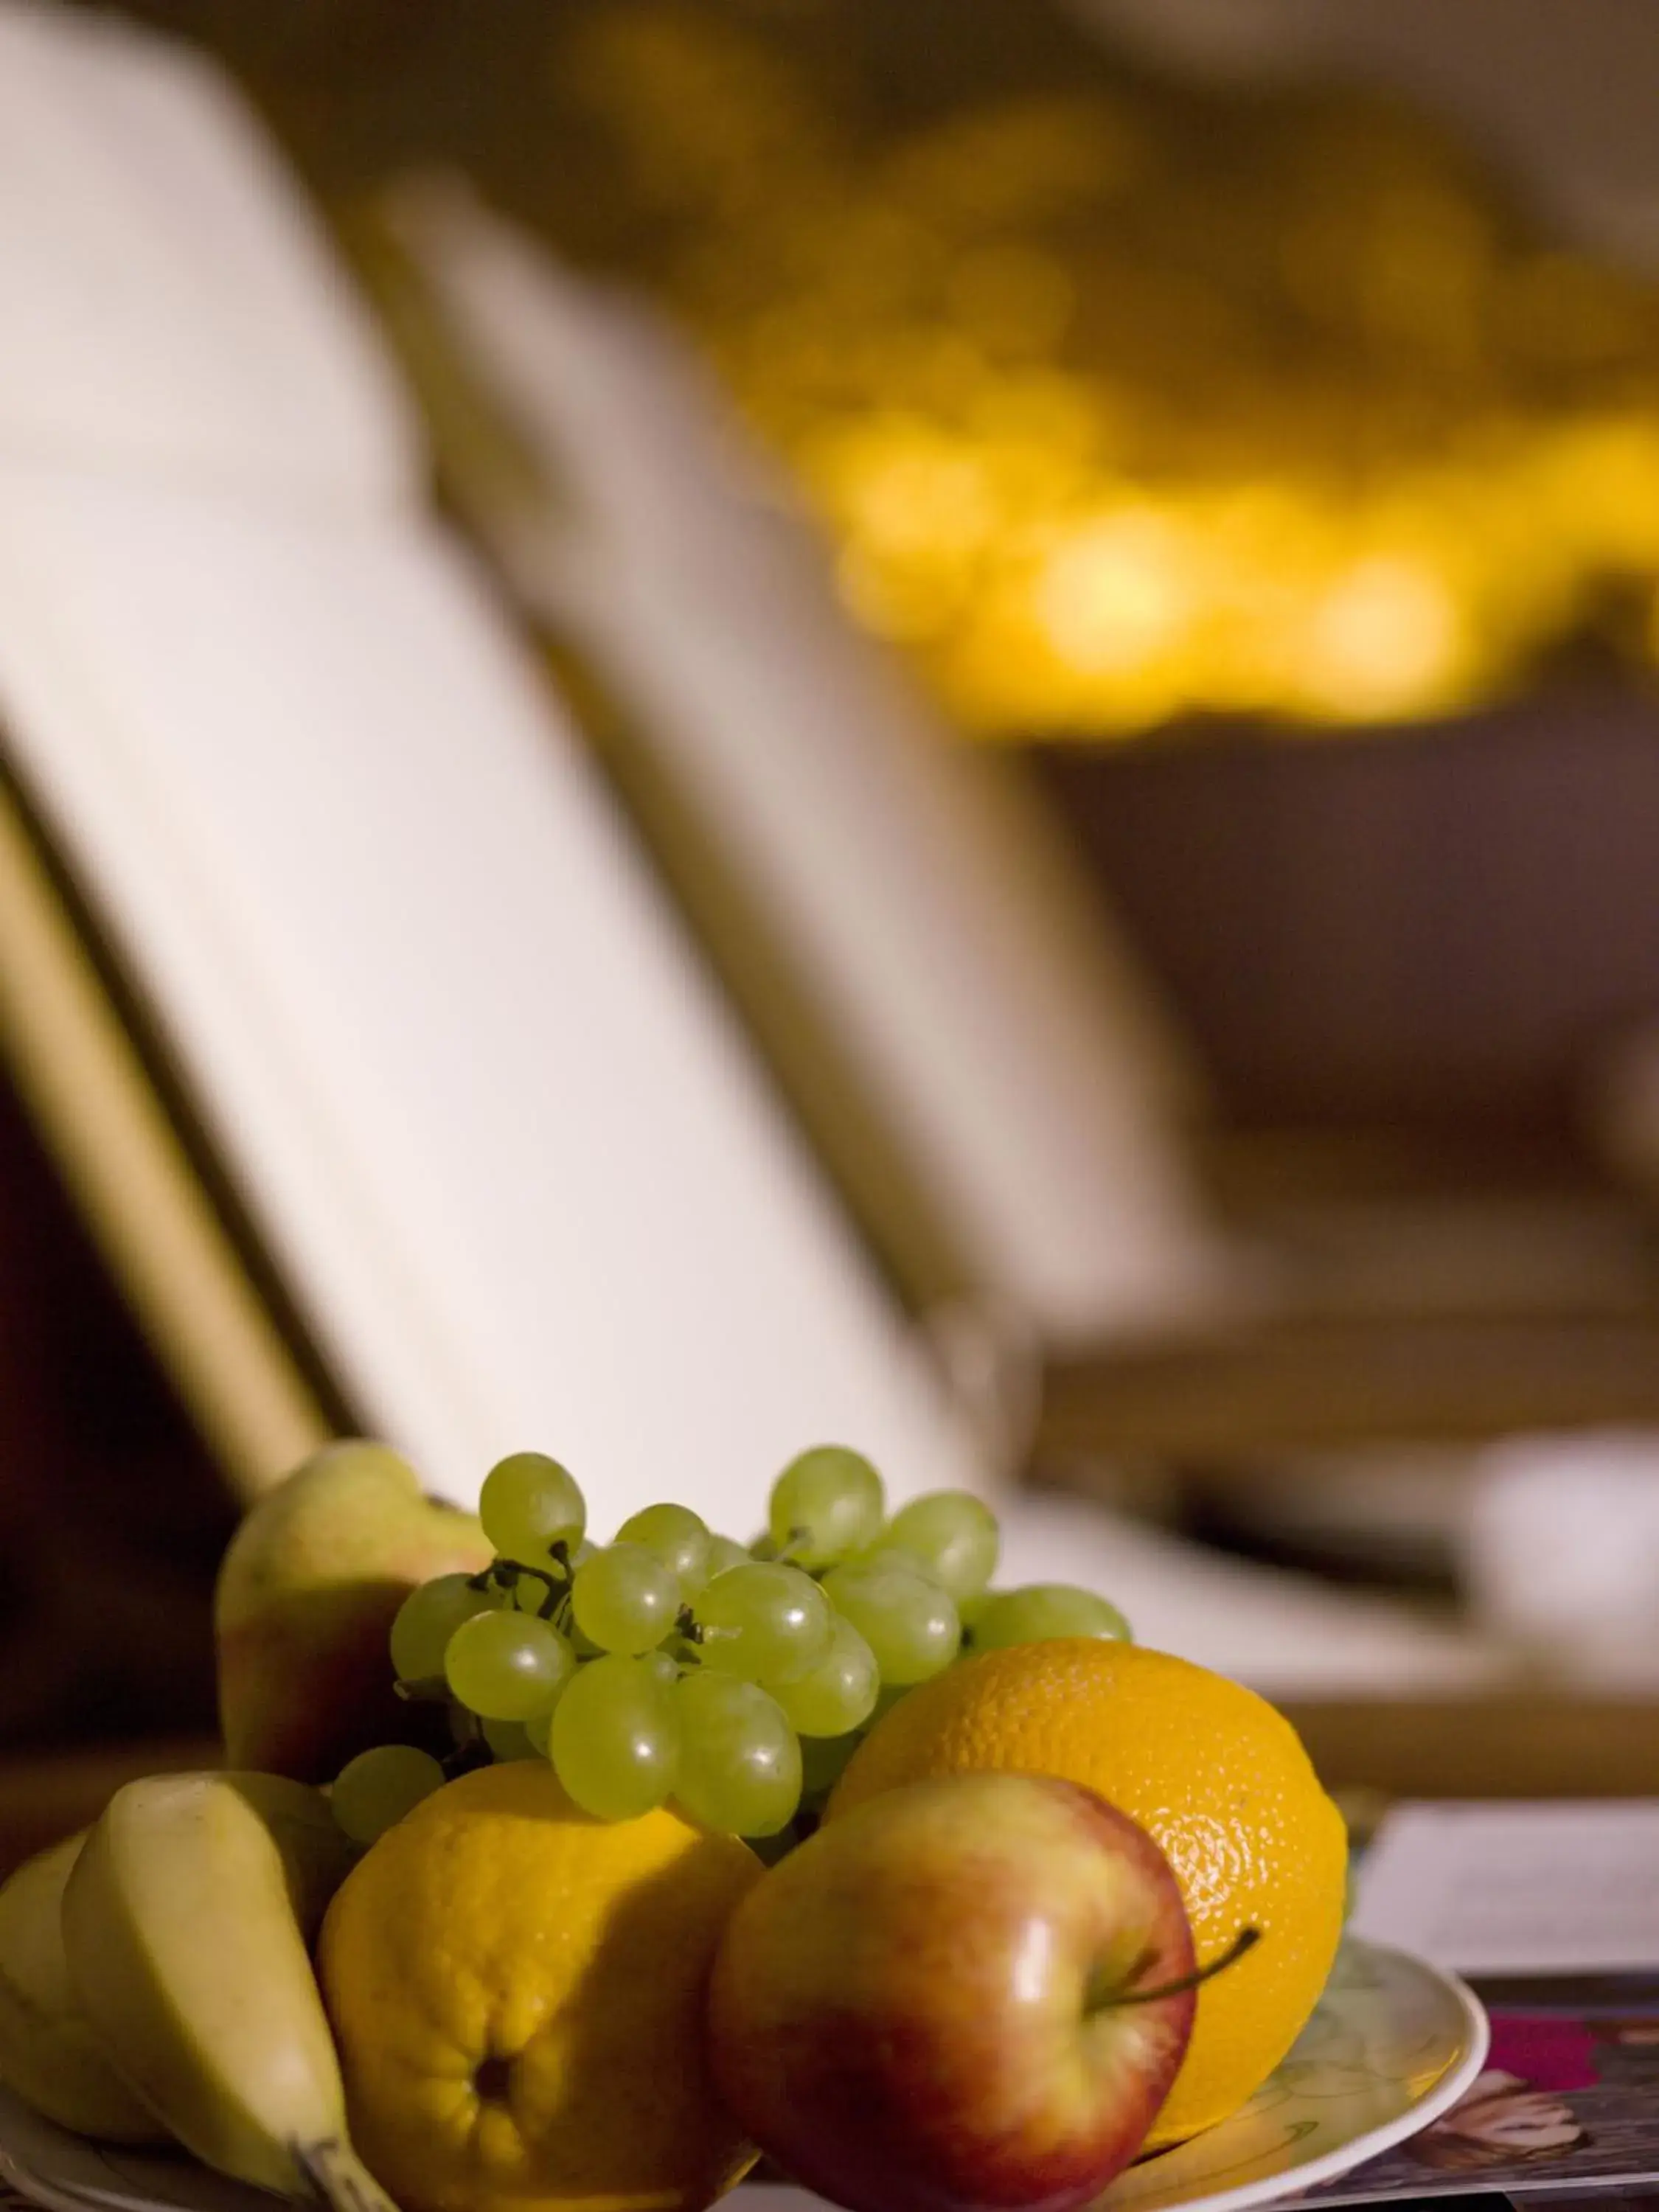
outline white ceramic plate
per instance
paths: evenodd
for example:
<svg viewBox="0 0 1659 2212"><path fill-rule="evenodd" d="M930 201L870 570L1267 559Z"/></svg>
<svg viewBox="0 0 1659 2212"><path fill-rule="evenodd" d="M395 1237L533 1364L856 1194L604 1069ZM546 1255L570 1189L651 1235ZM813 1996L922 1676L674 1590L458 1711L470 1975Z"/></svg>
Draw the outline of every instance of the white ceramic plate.
<svg viewBox="0 0 1659 2212"><path fill-rule="evenodd" d="M1104 2194L1095 2212L1248 2212L1339 2178L1408 2139L1456 2103L1486 2063L1490 2030L1480 2002L1460 1980L1405 1954L1353 1939L1346 1943L1320 2005L1285 2062L1243 2110L1205 2134L1131 2168ZM824 2201L794 2188L765 2185L739 2192L736 2212L812 2212Z"/></svg>
<svg viewBox="0 0 1659 2212"><path fill-rule="evenodd" d="M1354 1940L1345 1946L1323 2000L1283 2065L1243 2111L1204 2135L1130 2169L1103 2198L1097 2212L1247 2212L1336 2178L1406 2140L1451 2106L1476 2078L1487 2054L1488 2027L1480 2002L1461 1982L1406 1954ZM272 2198L214 2175L188 2158L92 2145L55 2128L0 2090L0 2200L9 2187L55 2212L270 2212ZM808 2212L823 2201L790 2186L746 2185L730 2202L733 2212Z"/></svg>
<svg viewBox="0 0 1659 2212"><path fill-rule="evenodd" d="M1486 2061L1491 2035L1484 2008L1464 1983L1404 1953L1352 1939L1344 1946L1322 2002L1285 2061L1243 2109L1218 2127L1121 2175L1102 2201L1102 2212L1243 2212L1334 2179L1410 2138L1452 2106L1470 2088Z"/></svg>

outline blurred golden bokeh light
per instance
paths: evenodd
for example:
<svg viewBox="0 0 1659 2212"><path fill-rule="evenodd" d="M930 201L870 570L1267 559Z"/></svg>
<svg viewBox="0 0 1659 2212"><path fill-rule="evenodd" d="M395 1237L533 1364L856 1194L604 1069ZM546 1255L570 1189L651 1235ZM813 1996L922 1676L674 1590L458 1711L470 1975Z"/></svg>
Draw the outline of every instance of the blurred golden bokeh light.
<svg viewBox="0 0 1659 2212"><path fill-rule="evenodd" d="M824 10L744 11L652 0L577 16L554 44L556 79L623 209L611 247L686 319L831 530L843 596L861 619L908 651L962 726L988 738L1133 735L1194 714L1248 714L1328 728L1447 715L1525 681L1544 656L1588 635L1640 661L1659 656L1659 301L1647 283L1546 238L1437 125L1354 93L1217 95L1147 76L1099 47L1050 43L1048 71L882 104L798 27Z"/></svg>

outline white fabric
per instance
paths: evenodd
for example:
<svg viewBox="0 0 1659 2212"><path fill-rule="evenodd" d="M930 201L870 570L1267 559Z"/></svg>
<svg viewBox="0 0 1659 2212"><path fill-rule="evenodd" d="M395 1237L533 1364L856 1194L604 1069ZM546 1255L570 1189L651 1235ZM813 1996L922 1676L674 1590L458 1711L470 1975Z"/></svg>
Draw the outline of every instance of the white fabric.
<svg viewBox="0 0 1659 2212"><path fill-rule="evenodd" d="M785 945L806 988L963 1244L981 1285L1028 1314L1050 1342L1093 1341L1166 1323L1213 1299L1224 1273L1218 1241L1207 1233L1172 1123L1175 1049L1103 911L1085 960L1018 874L1024 864L977 787L976 764L936 726L883 654L856 635L838 605L818 544L763 471L727 408L669 332L641 307L597 291L462 194L424 189L405 201L404 234L468 352L549 478L548 495L484 516L527 599L586 644L678 786L717 827L723 850Z"/></svg>
<svg viewBox="0 0 1659 2212"><path fill-rule="evenodd" d="M418 447L405 402L313 218L223 76L182 48L124 30L111 18L9 1L0 21L0 456L52 459L336 507L368 507L413 494L420 480Z"/></svg>
<svg viewBox="0 0 1659 2212"><path fill-rule="evenodd" d="M1361 1861L1353 1930L1369 1941L1398 1947L1456 1971L1482 1976L1631 1976L1659 1969L1659 1801L1583 1800L1407 1802L1392 1807Z"/></svg>
<svg viewBox="0 0 1659 2212"><path fill-rule="evenodd" d="M1608 1430L1576 1434L1516 1436L1479 1453L1471 1471L1463 1567L1471 1607L1484 1626L1559 1675L1611 1690L1652 1691L1659 1683L1659 1429Z"/></svg>
<svg viewBox="0 0 1659 2212"><path fill-rule="evenodd" d="M287 1273L377 1428L407 1443L443 1489L469 1497L494 1455L532 1443L569 1458L605 1522L667 1494L747 1534L774 1469L807 1441L842 1438L872 1452L901 1492L962 1479L973 1455L911 1364L901 1330L641 867L581 752L449 544L414 523L322 530L301 518L82 477L0 471L0 707L23 763L136 956Z"/></svg>
<svg viewBox="0 0 1659 2212"><path fill-rule="evenodd" d="M1027 1491L1006 1511L1000 1583L1049 1581L1080 1583L1109 1596L1127 1614L1139 1642L1195 1661L1274 1695L1333 1696L1401 1695L1491 1686L1508 1670L1499 1650L1389 1599L1334 1589L1310 1576L1255 1566L1122 1516L1091 1498Z"/></svg>

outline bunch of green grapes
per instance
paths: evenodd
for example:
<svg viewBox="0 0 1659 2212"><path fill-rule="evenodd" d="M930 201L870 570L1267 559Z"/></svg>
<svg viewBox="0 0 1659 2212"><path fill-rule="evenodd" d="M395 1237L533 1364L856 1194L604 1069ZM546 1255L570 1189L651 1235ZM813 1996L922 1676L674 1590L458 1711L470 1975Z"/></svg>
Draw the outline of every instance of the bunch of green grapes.
<svg viewBox="0 0 1659 2212"><path fill-rule="evenodd" d="M817 1814L866 1729L910 1688L977 1651L1055 1637L1128 1637L1123 1616L1104 1599L1069 1584L992 1589L1000 1539L995 1517L980 1498L959 1490L924 1493L888 1517L883 1480L866 1458L844 1447L818 1447L798 1455L772 1484L765 1534L749 1547L713 1531L688 1507L660 1503L631 1516L602 1548L586 1541L586 1504L574 1479L553 1459L529 1451L501 1460L484 1480L478 1511L496 1558L480 1575L447 1574L420 1585L404 1601L392 1626L390 1657L403 1694L443 1698L450 1706L458 1750L448 1764L408 1746L380 1746L354 1759L333 1784L335 1815L355 1841L369 1843L459 1766L485 1759L548 1759L574 1802L600 1820L627 1820L671 1801L690 1819L779 1850Z"/></svg>

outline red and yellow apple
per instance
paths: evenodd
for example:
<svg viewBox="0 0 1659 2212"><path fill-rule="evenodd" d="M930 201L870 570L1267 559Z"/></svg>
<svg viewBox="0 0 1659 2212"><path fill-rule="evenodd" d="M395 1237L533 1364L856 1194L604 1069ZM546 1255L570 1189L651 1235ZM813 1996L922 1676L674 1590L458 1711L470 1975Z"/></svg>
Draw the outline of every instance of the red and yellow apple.
<svg viewBox="0 0 1659 2212"><path fill-rule="evenodd" d="M1178 1883L1161 1850L1139 1826L1085 1788L1054 1778L986 1773L921 1782L888 1792L817 1832L775 1866L736 1908L717 1960L710 1992L712 2057L716 2082L739 2124L795 2179L857 2212L1066 2212L1094 2198L1138 2153L1184 2057L1194 2012L1193 1945Z"/></svg>
<svg viewBox="0 0 1659 2212"><path fill-rule="evenodd" d="M358 1750L417 1735L428 1713L397 1699L388 1645L391 1625L404 1599L416 1584L447 1571L477 1571L489 1563L492 1550L476 1516L424 1496L416 1474L396 1453L379 1443L345 1439L319 1449L251 1508L226 1550L216 1589L215 1625L221 1727L230 1765L327 1782Z"/></svg>

